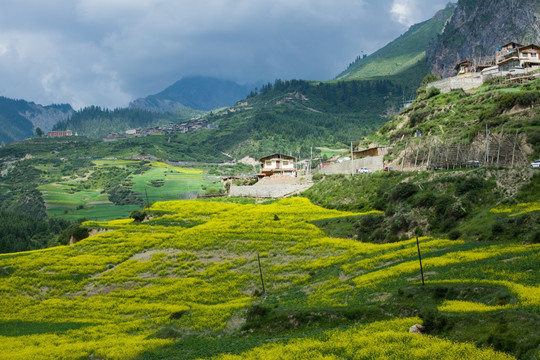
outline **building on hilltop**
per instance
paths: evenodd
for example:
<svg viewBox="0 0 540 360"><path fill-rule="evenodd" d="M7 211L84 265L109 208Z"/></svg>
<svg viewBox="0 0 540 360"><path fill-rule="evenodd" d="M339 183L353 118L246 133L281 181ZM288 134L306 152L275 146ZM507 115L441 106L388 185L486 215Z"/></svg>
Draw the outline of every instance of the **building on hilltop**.
<svg viewBox="0 0 540 360"><path fill-rule="evenodd" d="M469 61L468 59L457 64L454 69L457 71L457 76L458 76L470 73L475 72L475 67L473 63L474 62Z"/></svg>
<svg viewBox="0 0 540 360"><path fill-rule="evenodd" d="M496 64L499 68L499 71L506 71L530 69L536 69L540 68L540 47L534 44L532 44L525 46L515 43L511 43L501 46L496 55Z"/></svg>
<svg viewBox="0 0 540 360"><path fill-rule="evenodd" d="M524 46L515 42L511 42L504 45L499 46L494 56L462 61L455 66L456 76L447 78L427 84L426 85L427 89L432 86L438 88L441 92L445 93L455 89L469 90L480 86L485 82L498 77L504 77L508 76L513 77L518 76L530 78L538 77L538 74L530 74L540 68L540 46L533 44Z"/></svg>
<svg viewBox="0 0 540 360"><path fill-rule="evenodd" d="M278 153L274 154L263 157L259 160L261 169L260 172L259 177L271 176L276 175L283 175L287 176L296 177L297 173L295 165L296 159L295 157L290 156Z"/></svg>
<svg viewBox="0 0 540 360"><path fill-rule="evenodd" d="M58 137L73 136L73 134L71 130L68 130L64 131L50 131L48 134L49 137Z"/></svg>

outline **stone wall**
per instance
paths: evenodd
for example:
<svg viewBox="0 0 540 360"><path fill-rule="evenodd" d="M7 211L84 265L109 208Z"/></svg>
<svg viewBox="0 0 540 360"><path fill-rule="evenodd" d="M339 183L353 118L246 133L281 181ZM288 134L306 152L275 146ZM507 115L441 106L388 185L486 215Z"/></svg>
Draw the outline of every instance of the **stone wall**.
<svg viewBox="0 0 540 360"><path fill-rule="evenodd" d="M460 89L467 90L475 88L481 86L483 83L483 77L479 74L469 77L455 77L447 78L437 81L426 84L426 88L435 87L439 89L442 93L446 93L456 89Z"/></svg>
<svg viewBox="0 0 540 360"><path fill-rule="evenodd" d="M299 192L307 190L313 184L275 184L271 185L235 186L231 186L229 196L240 197L272 198L279 198Z"/></svg>
<svg viewBox="0 0 540 360"><path fill-rule="evenodd" d="M351 167L351 161L344 161L340 163L331 164L324 167L320 170L320 173L325 174L351 174L351 168L352 166L355 170L359 168L365 167L373 171L383 170L384 165L383 160L383 156L374 156L372 157L367 157L359 159L355 159L353 164Z"/></svg>

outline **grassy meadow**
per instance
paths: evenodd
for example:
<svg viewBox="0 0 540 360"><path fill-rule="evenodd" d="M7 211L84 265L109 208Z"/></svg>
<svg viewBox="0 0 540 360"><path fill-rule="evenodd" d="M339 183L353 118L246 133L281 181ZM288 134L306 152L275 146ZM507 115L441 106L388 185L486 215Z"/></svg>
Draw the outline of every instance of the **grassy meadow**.
<svg viewBox="0 0 540 360"><path fill-rule="evenodd" d="M125 171L119 174L116 182L129 189L142 203L178 199L190 193L202 194L211 191L218 192L222 187L217 177L208 176L203 170L173 166L160 162L143 162L136 160L127 160L105 159L107 160L92 160L93 167L89 167L85 173L77 176L65 176L38 186L38 190L42 193L45 202L47 214L51 216L57 216L73 220L81 218L104 221L128 216L130 212L141 208L141 204L115 204L109 200L108 189L103 188L107 185L107 178L117 170L121 169ZM92 179L92 174L96 173L101 172ZM45 165L42 170L48 171Z"/></svg>
<svg viewBox="0 0 540 360"><path fill-rule="evenodd" d="M28 252L0 255L0 357L8 359L198 359L374 359L378 358L431 359L536 359L540 354L540 290L539 283L540 245L476 242L420 237L425 285L421 285L416 238L381 245L330 237L310 222L318 220L378 213L373 211L362 213L325 209L314 205L306 198L292 198L261 204L201 200L156 202L150 209L161 216L144 223L135 223L132 219L86 222L84 226L113 229L75 244ZM522 211L539 211L533 203L507 208L502 207L492 210L503 216L511 216ZM426 335L409 334L409 327L423 322Z"/></svg>

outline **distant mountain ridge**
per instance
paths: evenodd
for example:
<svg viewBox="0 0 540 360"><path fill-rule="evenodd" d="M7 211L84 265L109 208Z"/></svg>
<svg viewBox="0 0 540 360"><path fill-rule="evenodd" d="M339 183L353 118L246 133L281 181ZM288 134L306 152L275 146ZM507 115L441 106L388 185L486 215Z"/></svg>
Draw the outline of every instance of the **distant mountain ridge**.
<svg viewBox="0 0 540 360"><path fill-rule="evenodd" d="M233 105L238 101L245 98L255 86L251 85L241 85L232 81L200 76L192 76L183 78L159 93L135 100L130 103L129 107L148 111L159 112L175 111L184 107L188 107L197 110L209 111L214 109Z"/></svg>
<svg viewBox="0 0 540 360"><path fill-rule="evenodd" d="M37 127L41 128L45 133L51 130L56 123L60 121L64 121L71 116L74 112L73 108L68 104L56 104L45 106L22 100L17 100L0 96L0 142L9 143L24 139L33 135Z"/></svg>

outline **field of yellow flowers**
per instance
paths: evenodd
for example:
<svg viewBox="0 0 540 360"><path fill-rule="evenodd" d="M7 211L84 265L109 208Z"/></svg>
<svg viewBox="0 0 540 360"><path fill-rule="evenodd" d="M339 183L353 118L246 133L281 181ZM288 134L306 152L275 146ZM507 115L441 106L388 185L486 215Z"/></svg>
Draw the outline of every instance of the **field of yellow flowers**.
<svg viewBox="0 0 540 360"><path fill-rule="evenodd" d="M421 288L416 239L379 245L328 237L310 222L315 220L363 215L321 208L302 198L292 198L266 204L242 204L220 201L176 201L155 203L150 210L167 214L143 223L124 220L89 222L85 226L112 230L86 239L74 245L29 252L0 255L0 359L131 359L135 358L296 359L372 359L376 358L431 359L513 359L514 355L475 343L429 335L416 335L408 332L410 326L422 322L418 312L400 309L399 297L413 299ZM420 237L426 287L433 290L455 286L463 292L490 289L505 293L506 297L468 297L459 295L442 297L433 305L440 316L451 316L517 313L539 318L540 290L539 283L540 245L475 243ZM273 322L250 327L269 312L289 315L278 319L272 332ZM532 344L525 356L538 356L538 348ZM321 313L319 324L314 319Z"/></svg>

